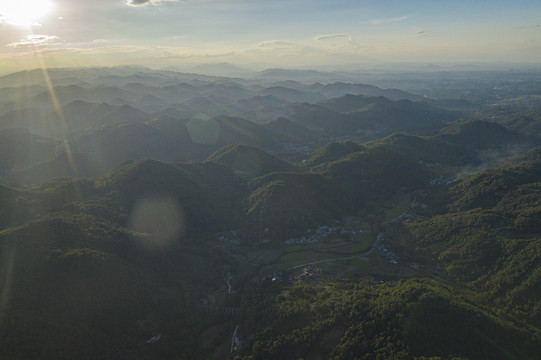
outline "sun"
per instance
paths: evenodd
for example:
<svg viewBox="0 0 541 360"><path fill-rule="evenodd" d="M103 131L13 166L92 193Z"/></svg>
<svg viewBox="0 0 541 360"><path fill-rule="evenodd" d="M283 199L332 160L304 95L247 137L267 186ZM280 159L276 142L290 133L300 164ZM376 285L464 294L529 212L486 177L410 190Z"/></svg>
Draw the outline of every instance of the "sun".
<svg viewBox="0 0 541 360"><path fill-rule="evenodd" d="M6 23L17 26L24 27L30 27L36 24L37 21L51 12L52 8L52 3L48 0L0 0L0 23Z"/></svg>

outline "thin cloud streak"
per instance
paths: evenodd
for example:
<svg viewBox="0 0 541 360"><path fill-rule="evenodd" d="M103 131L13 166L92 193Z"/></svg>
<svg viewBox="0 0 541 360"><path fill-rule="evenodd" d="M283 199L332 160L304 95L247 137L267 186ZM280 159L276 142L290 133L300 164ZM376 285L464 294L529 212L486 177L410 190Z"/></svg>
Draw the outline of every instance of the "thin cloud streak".
<svg viewBox="0 0 541 360"><path fill-rule="evenodd" d="M409 16L405 16L390 18L376 19L372 19L365 22L372 25L383 25L398 22L404 21L412 16L407 15Z"/></svg>
<svg viewBox="0 0 541 360"><path fill-rule="evenodd" d="M348 37L348 34L327 34L323 35L319 35L315 37L314 36L314 40L324 40L337 38L341 38Z"/></svg>
<svg viewBox="0 0 541 360"><path fill-rule="evenodd" d="M541 24L537 24L535 25L525 26L523 25L516 28L520 29L532 29L541 28Z"/></svg>
<svg viewBox="0 0 541 360"><path fill-rule="evenodd" d="M125 4L134 7L139 7L143 6L156 5L162 2L179 2L179 0L127 0Z"/></svg>
<svg viewBox="0 0 541 360"><path fill-rule="evenodd" d="M10 47L14 47L33 46L46 44L58 39L58 37L53 35L47 35L31 34L33 35L29 35L25 38L17 42L11 43L6 46Z"/></svg>
<svg viewBox="0 0 541 360"><path fill-rule="evenodd" d="M257 44L256 47L261 48L267 48L286 47L291 47L295 46L294 44L288 41L282 40L266 40L268 41L263 41Z"/></svg>

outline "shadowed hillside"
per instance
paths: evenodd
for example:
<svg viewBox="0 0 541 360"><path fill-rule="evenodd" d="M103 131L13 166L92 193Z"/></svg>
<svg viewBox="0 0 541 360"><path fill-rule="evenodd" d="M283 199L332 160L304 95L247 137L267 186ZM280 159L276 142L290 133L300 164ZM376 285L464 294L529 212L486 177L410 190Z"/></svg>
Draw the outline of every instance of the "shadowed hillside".
<svg viewBox="0 0 541 360"><path fill-rule="evenodd" d="M273 172L293 172L297 170L296 167L291 164L272 156L257 148L240 145L229 145L212 154L207 161L224 165L236 172L240 176L249 179L267 174Z"/></svg>

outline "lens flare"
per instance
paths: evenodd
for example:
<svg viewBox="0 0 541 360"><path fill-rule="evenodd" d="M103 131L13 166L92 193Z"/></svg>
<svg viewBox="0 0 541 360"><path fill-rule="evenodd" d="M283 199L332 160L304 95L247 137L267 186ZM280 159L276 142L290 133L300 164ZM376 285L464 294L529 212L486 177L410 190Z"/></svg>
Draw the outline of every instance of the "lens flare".
<svg viewBox="0 0 541 360"><path fill-rule="evenodd" d="M52 3L47 0L16 0L12 1L6 1L0 2L0 23L4 22L15 26L26 27L30 27L36 24L37 21L49 14L52 10Z"/></svg>
<svg viewBox="0 0 541 360"><path fill-rule="evenodd" d="M187 124L187 129L192 141L198 144L213 145L217 143L219 139L220 135L220 125L217 121L206 116L202 114L198 114L191 119Z"/></svg>
<svg viewBox="0 0 541 360"><path fill-rule="evenodd" d="M261 161L255 154L251 153L241 153L236 154L236 155L233 161L232 167L237 174L248 179L251 179L261 175L262 173L262 165Z"/></svg>
<svg viewBox="0 0 541 360"><path fill-rule="evenodd" d="M146 197L138 201L131 212L130 221L130 228L137 233L147 234L148 236L141 240L143 246L153 249L163 249L168 247L181 236L185 229L185 221L182 210L178 202L169 196L157 195L156 196Z"/></svg>

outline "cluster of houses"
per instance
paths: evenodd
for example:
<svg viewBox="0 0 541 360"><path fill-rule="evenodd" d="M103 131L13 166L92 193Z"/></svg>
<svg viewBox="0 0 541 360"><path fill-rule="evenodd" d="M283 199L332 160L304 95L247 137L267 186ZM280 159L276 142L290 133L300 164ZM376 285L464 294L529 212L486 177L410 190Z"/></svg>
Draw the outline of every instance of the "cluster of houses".
<svg viewBox="0 0 541 360"><path fill-rule="evenodd" d="M384 242L384 233L379 233L377 237L376 244L375 242L374 248L382 255L391 263L396 265L397 264L398 264L400 259L399 255L395 253L390 251L385 247Z"/></svg>
<svg viewBox="0 0 541 360"><path fill-rule="evenodd" d="M425 209L429 207L428 205L419 201L417 197L415 197L411 203L410 208L414 209L415 208L419 208ZM424 193L422 196L422 198L426 198L427 194L428 193Z"/></svg>
<svg viewBox="0 0 541 360"><path fill-rule="evenodd" d="M352 235L363 232L360 230L347 230L340 225L332 226L323 225L318 228L313 230L308 228L305 235L298 238L291 238L283 241L285 245L299 244L310 243L312 244L316 243L320 240L325 239L329 237L329 235Z"/></svg>
<svg viewBox="0 0 541 360"><path fill-rule="evenodd" d="M429 180L429 184L434 185L441 185L445 184L449 185L454 183L458 181L457 179L448 180L446 179L441 175L435 177L433 177Z"/></svg>
<svg viewBox="0 0 541 360"><path fill-rule="evenodd" d="M295 277L295 280L308 280L314 278L319 278L321 275L321 270L315 265L308 265L303 269L303 273Z"/></svg>
<svg viewBox="0 0 541 360"><path fill-rule="evenodd" d="M296 276L288 275L281 271L275 271L270 277L270 280L274 283L284 283L291 284L296 281L303 280L308 280L314 278L319 278L321 275L321 270L318 266L310 264L305 266L302 273ZM269 279L268 277L264 279Z"/></svg>
<svg viewBox="0 0 541 360"><path fill-rule="evenodd" d="M281 283L287 281L287 278L282 271L276 271L272 274L271 281L274 283Z"/></svg>
<svg viewBox="0 0 541 360"><path fill-rule="evenodd" d="M219 236L218 240L222 242L226 242L236 246L239 246L240 244L240 240L236 231L234 230L229 230L226 235L223 235Z"/></svg>

